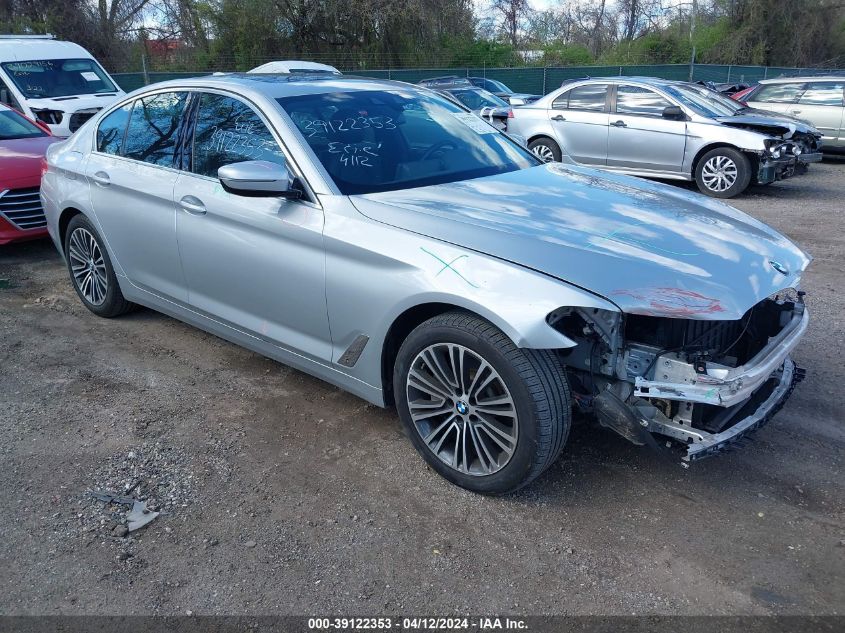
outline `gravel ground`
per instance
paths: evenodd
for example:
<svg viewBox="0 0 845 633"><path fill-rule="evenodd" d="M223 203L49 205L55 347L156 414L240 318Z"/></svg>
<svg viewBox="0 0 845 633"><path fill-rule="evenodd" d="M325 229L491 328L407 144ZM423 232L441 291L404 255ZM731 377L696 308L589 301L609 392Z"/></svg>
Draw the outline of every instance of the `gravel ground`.
<svg viewBox="0 0 845 633"><path fill-rule="evenodd" d="M402 434L394 411L382 411L326 384L149 310L107 321L88 313L73 294L65 269L48 241L0 249L0 274L12 287L0 289L0 474L0 614L424 614L503 613L526 614L842 614L845 609L845 492L843 488L843 331L845 263L845 161L827 161L800 178L754 190L733 204L783 231L817 258L804 278L814 321L795 358L809 373L780 414L745 449L683 469L590 424L577 424L561 459L529 488L507 498L483 498L453 487L427 468ZM140 496L162 513L146 527L122 537L127 506L93 500L89 491L103 489Z"/></svg>

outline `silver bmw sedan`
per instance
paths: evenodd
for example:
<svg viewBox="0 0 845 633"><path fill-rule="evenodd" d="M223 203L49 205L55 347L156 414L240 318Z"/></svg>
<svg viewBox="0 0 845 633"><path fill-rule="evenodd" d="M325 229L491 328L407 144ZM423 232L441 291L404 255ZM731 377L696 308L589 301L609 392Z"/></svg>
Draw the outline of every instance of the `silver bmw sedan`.
<svg viewBox="0 0 845 633"><path fill-rule="evenodd" d="M395 406L411 441L433 468L453 483L481 493L506 493L532 481L560 456L576 409L638 445L646 445L686 463L717 453L766 422L782 406L802 373L789 357L809 322L799 283L810 258L783 235L723 203L674 188L574 165L542 162L513 139L436 93L401 82L301 75L228 75L162 83L137 91L92 118L69 140L50 149L41 192L50 231L81 302L95 315L114 318L139 306L152 308L337 385L378 406Z"/></svg>

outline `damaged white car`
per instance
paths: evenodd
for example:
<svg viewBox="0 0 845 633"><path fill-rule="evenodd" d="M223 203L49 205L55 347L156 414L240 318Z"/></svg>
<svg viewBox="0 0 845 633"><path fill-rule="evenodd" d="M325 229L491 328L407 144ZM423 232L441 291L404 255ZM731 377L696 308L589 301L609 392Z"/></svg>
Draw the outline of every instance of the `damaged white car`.
<svg viewBox="0 0 845 633"><path fill-rule="evenodd" d="M721 202L667 186L575 165L545 164L505 134L442 96L403 83L338 77L244 74L181 80L152 86L130 95L89 122L69 140L50 149L41 191L50 234L67 263L70 280L84 306L101 317L117 317L140 303L331 382L379 406L395 406L412 442L435 470L454 483L482 493L506 493L530 482L558 458L567 440L574 408L595 414L599 422L637 444L676 448L679 462L689 463L733 445L773 416L802 374L789 357L809 322L799 283L810 258L783 235Z"/></svg>

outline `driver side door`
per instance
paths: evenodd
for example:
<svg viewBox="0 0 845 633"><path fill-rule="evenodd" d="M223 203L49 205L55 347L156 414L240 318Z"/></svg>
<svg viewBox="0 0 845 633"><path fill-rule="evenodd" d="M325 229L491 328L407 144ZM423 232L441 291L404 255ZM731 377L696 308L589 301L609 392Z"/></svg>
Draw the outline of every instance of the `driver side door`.
<svg viewBox="0 0 845 633"><path fill-rule="evenodd" d="M296 175L296 166L289 161L266 119L249 103L230 95L207 92L198 95L189 164L175 183L174 197L177 207L176 229L182 265L188 288L188 302L196 310L235 329L312 359L325 361L331 359L331 344L326 306L322 208L306 194L300 201L278 197L251 197L226 192L217 177L218 168L228 164L253 160L280 162Z"/></svg>

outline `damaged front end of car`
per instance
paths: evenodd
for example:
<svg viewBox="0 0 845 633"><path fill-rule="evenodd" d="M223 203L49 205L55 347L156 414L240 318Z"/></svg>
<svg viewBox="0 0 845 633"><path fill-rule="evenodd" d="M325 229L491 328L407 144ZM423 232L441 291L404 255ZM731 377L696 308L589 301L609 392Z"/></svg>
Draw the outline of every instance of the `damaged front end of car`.
<svg viewBox="0 0 845 633"><path fill-rule="evenodd" d="M805 373L790 359L790 353L804 333L809 319L801 291L787 290L757 303L738 320L697 319L689 310L678 310L675 314L623 313L603 310L561 309L550 314L547 322L577 344L560 352L561 362L566 366L576 404L584 413L593 413L601 425L612 429L635 444L680 453L684 465L741 444L750 432L764 425L782 406ZM675 290L684 294L685 306L694 301L696 310L708 311L708 300L695 293Z"/></svg>
<svg viewBox="0 0 845 633"><path fill-rule="evenodd" d="M749 114L718 118L723 125L767 135L763 150L748 150L757 155L757 168L756 181L761 184L765 184L807 172L809 164L822 161L822 134L811 126L797 120L773 120L771 116Z"/></svg>

